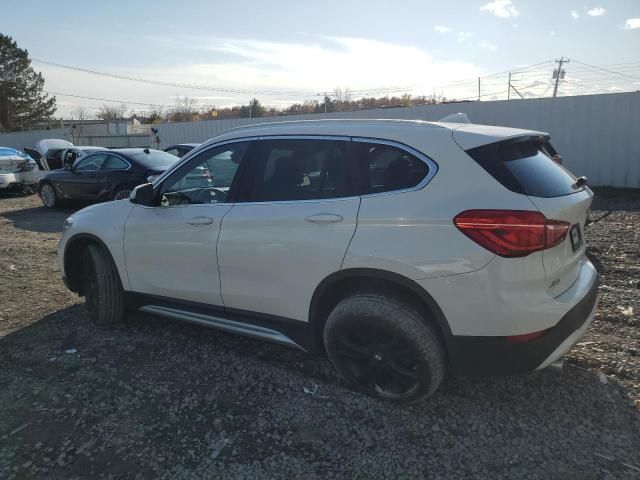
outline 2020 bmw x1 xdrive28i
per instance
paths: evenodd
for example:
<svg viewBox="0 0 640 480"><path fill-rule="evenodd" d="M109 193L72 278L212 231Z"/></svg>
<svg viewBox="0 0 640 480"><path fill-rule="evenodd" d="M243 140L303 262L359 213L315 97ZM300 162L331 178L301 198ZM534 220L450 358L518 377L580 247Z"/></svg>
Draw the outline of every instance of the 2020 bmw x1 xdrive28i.
<svg viewBox="0 0 640 480"><path fill-rule="evenodd" d="M433 393L446 374L504 374L543 368L558 359L581 337L594 316L598 275L585 255L584 228L593 192L554 160L548 136L539 132L465 124L381 120L325 121L268 123L229 131L197 147L152 183L139 186L127 202L111 202L82 209L67 220L58 252L67 287L85 297L89 313L98 323L119 322L127 308L196 323L325 354L349 384L381 399L412 402Z"/></svg>

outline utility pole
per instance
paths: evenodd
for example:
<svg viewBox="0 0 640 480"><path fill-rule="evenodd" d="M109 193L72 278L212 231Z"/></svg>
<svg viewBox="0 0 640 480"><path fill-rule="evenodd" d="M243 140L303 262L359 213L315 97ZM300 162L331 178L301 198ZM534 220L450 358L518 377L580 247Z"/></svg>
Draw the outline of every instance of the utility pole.
<svg viewBox="0 0 640 480"><path fill-rule="evenodd" d="M481 79L482 78L478 77L478 102L480 102L481 96Z"/></svg>
<svg viewBox="0 0 640 480"><path fill-rule="evenodd" d="M511 84L511 72L509 72L508 77L508 85L507 100L510 100Z"/></svg>
<svg viewBox="0 0 640 480"><path fill-rule="evenodd" d="M562 56L561 59L556 61L559 67L553 71L552 79L555 79L555 83L554 87L553 98L556 98L559 84L559 81L565 77L565 71L562 69L563 63L569 63L570 60L566 60Z"/></svg>

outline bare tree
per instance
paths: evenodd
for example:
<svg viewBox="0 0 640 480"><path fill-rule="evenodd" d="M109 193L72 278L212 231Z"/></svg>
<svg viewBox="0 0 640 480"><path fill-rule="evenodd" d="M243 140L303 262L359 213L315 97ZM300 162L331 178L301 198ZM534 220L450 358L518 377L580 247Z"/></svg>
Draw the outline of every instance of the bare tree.
<svg viewBox="0 0 640 480"><path fill-rule="evenodd" d="M112 106L104 104L104 105L100 107L98 112L96 115L98 119L106 121L110 121L121 120L125 119L125 115L127 110L127 104L121 104L116 106Z"/></svg>
<svg viewBox="0 0 640 480"><path fill-rule="evenodd" d="M83 107L78 107L71 112L72 118L78 120L72 126L71 134L72 136L72 143L77 145L82 135L83 131L84 123L89 117L87 110Z"/></svg>
<svg viewBox="0 0 640 480"><path fill-rule="evenodd" d="M181 122L190 121L197 117L199 111L197 105L197 100L186 96L182 97L178 96L176 99L175 106L168 118L170 121L177 122Z"/></svg>

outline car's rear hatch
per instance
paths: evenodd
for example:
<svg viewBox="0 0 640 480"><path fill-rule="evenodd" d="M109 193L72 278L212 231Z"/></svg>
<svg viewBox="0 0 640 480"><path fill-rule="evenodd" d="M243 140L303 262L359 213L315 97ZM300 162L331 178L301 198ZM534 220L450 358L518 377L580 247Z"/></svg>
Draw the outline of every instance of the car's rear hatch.
<svg viewBox="0 0 640 480"><path fill-rule="evenodd" d="M549 294L555 297L567 290L577 279L585 250L585 239L584 230L593 195L591 191L584 183L584 179L579 179L557 162L557 154L550 144L548 135L542 133L505 129L508 134L503 136L486 137L484 144L470 126L454 130L454 137L460 146L472 147L464 149L472 158L505 187L519 194L527 195L533 206L548 219L564 222L568 230L566 237L558 244L542 251L542 260ZM464 131L472 134L471 139Z"/></svg>

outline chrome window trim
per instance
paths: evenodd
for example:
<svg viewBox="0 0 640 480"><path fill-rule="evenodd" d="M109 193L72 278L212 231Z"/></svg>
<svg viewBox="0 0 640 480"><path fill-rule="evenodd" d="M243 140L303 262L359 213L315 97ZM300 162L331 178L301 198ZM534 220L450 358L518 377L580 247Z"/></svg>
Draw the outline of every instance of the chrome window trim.
<svg viewBox="0 0 640 480"><path fill-rule="evenodd" d="M361 195L361 198L369 198L378 196L396 194L417 191L422 189L431 181L438 171L438 164L426 155L412 147L399 142L376 138L360 137L352 137L352 142L367 143L373 143L390 146L401 149L422 161L428 166L428 172L424 179L420 181L417 185L404 189L396 190L392 190L376 193L372 193Z"/></svg>
<svg viewBox="0 0 640 480"><path fill-rule="evenodd" d="M438 164L426 155L414 148L400 142L372 137L356 137L348 135L323 135L297 134L281 135L266 135L239 137L204 146L204 148L197 147L190 151L173 166L158 177L154 184L154 189L159 186L172 171L191 159L192 155L197 155L208 150L229 144L244 142L268 140L321 140L346 141L364 143L372 143L391 146L402 150L412 155L425 163L428 167L428 172L424 179L416 185L405 189L359 195L353 195L342 197L325 198L304 200L285 200L265 202L235 202L234 205L255 205L301 203L312 203L347 200L358 198L366 198L412 192L423 189L433 178L439 169Z"/></svg>
<svg viewBox="0 0 640 480"><path fill-rule="evenodd" d="M193 149L182 157L171 167L160 174L153 184L154 186L154 190L162 184L165 178L171 174L175 170L181 167L185 163L191 160L191 158L211 149L226 145L227 144L237 143L253 141L257 141L259 137L242 137L244 138L233 139L221 141L221 142L208 145L203 144Z"/></svg>
<svg viewBox="0 0 640 480"><path fill-rule="evenodd" d="M330 135L312 135L304 134L302 135L293 134L289 135L265 135L257 137L258 140L277 140L281 139L286 140L335 140L348 141L362 143L373 143L390 146L401 149L422 161L428 166L428 172L424 179L414 186L405 189L359 195L352 195L348 196L305 200L287 200L260 202L235 202L234 205L261 205L301 203L314 203L332 201L350 200L356 198L367 198L379 196L411 192L420 190L426 186L436 174L439 168L436 162L424 154L414 148L400 142L372 137L361 137Z"/></svg>

